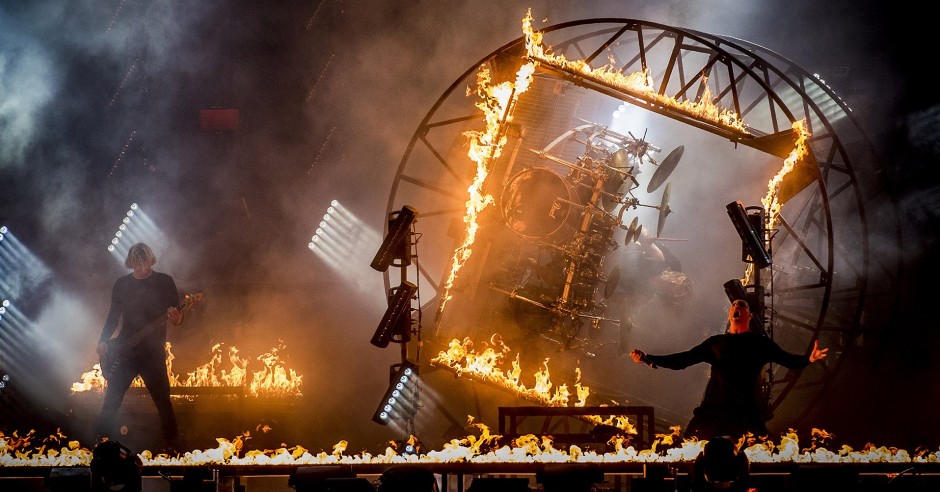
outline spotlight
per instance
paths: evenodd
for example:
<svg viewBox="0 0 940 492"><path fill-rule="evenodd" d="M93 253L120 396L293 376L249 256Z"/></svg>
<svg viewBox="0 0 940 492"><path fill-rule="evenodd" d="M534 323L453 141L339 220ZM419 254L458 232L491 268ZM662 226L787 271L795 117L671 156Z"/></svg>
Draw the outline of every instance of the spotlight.
<svg viewBox="0 0 940 492"><path fill-rule="evenodd" d="M8 227L6 226L0 226L0 234L6 234L8 231Z"/></svg>
<svg viewBox="0 0 940 492"><path fill-rule="evenodd" d="M4 307L9 307L10 305L10 301L6 299L4 299L0 305L2 305Z"/></svg>
<svg viewBox="0 0 940 492"><path fill-rule="evenodd" d="M320 235L324 232L322 228L317 228L315 232L316 235Z"/></svg>
<svg viewBox="0 0 940 492"><path fill-rule="evenodd" d="M338 200L335 200L335 199L331 201L331 206L333 207L337 207L339 204Z"/></svg>
<svg viewBox="0 0 940 492"><path fill-rule="evenodd" d="M141 477L142 463L139 457L128 448L116 441L107 440L100 443L93 450L93 457L90 465L94 490L121 490L127 492L139 492L142 488L142 481Z"/></svg>
<svg viewBox="0 0 940 492"><path fill-rule="evenodd" d="M2 234L0 234L0 240L1 242L4 238L4 235Z"/></svg>
<svg viewBox="0 0 940 492"><path fill-rule="evenodd" d="M717 436L708 440L701 452L694 462L693 477L693 490L700 491L725 490L748 490L747 483L749 475L749 461L744 453L737 452L733 440L725 436Z"/></svg>
<svg viewBox="0 0 940 492"><path fill-rule="evenodd" d="M750 322L750 330L756 333L767 334L764 328L763 312L764 308L763 300L764 292L763 286L754 286L752 291L748 292L745 287L739 279L732 279L723 284L726 295L731 303L737 300L745 300L752 315Z"/></svg>
<svg viewBox="0 0 940 492"><path fill-rule="evenodd" d="M335 207L332 206L327 209L327 213L330 215L334 214L336 210Z"/></svg>
<svg viewBox="0 0 940 492"><path fill-rule="evenodd" d="M400 211L391 213L388 224L388 233L370 265L375 270L385 272L395 259L401 260L400 264L395 266L406 266L411 264L411 252L410 233L411 227L416 218L417 211L412 207L406 205Z"/></svg>
<svg viewBox="0 0 940 492"><path fill-rule="evenodd" d="M128 216L126 217L133 217L134 215L134 211L129 209L126 215Z"/></svg>
<svg viewBox="0 0 940 492"><path fill-rule="evenodd" d="M122 220L123 224L128 224L130 222L130 218L128 217L124 217Z"/></svg>
<svg viewBox="0 0 940 492"><path fill-rule="evenodd" d="M112 238L111 242L113 246L114 245L118 244L119 240L116 236L115 238Z"/></svg>
<svg viewBox="0 0 940 492"><path fill-rule="evenodd" d="M418 389L417 366L409 361L405 361L400 364L393 364L390 368L390 384L373 415L372 420L381 425L386 425L393 420L406 419L412 419L417 412L418 404ZM404 376L404 371L410 371L412 377ZM401 382L402 377L406 378L406 382Z"/></svg>
<svg viewBox="0 0 940 492"><path fill-rule="evenodd" d="M323 216L323 221L328 221L332 220L332 216L328 214L327 214Z"/></svg>
<svg viewBox="0 0 940 492"><path fill-rule="evenodd" d="M417 286L407 281L403 281L397 288L390 289L389 305L372 338L370 343L381 348L387 347L393 336L399 334L399 341L406 342L410 339L411 315L411 301L417 291Z"/></svg>
<svg viewBox="0 0 940 492"><path fill-rule="evenodd" d="M111 244L107 246L108 251L113 252L115 249L114 245L112 244Z"/></svg>
<svg viewBox="0 0 940 492"><path fill-rule="evenodd" d="M138 208L138 207L137 203L133 203L130 205L130 209L133 210L137 210Z"/></svg>
<svg viewBox="0 0 940 492"><path fill-rule="evenodd" d="M742 255L742 260L749 263L754 263L757 268L766 268L772 264L772 257L765 247L763 229L763 209L759 207L749 207L749 210L757 212L750 215L739 200L726 205L727 212L733 223L742 241L743 246Z"/></svg>
<svg viewBox="0 0 940 492"><path fill-rule="evenodd" d="M723 286L728 299L732 302L739 299L746 299L746 292L744 287L742 283L739 279L733 279L724 283Z"/></svg>
<svg viewBox="0 0 940 492"><path fill-rule="evenodd" d="M126 229L126 224L122 223L119 227L118 229L121 231L125 231Z"/></svg>
<svg viewBox="0 0 940 492"><path fill-rule="evenodd" d="M115 233L115 237L118 238L122 237L123 235L122 230L121 232L120 230Z"/></svg>

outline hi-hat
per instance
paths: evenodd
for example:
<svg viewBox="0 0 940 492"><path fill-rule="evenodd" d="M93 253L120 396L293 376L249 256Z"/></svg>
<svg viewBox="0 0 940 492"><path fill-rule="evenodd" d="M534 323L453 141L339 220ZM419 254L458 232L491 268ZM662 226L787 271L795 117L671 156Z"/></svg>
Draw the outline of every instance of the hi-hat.
<svg viewBox="0 0 940 492"><path fill-rule="evenodd" d="M648 183L647 193L651 193L657 189L668 179L669 175L673 172L682 156L685 147L681 144L668 154L656 170Z"/></svg>
<svg viewBox="0 0 940 492"><path fill-rule="evenodd" d="M663 194L659 208L659 214L657 228L657 237L661 236L666 218L673 210L669 207L669 202L671 183L667 183L666 187Z"/></svg>

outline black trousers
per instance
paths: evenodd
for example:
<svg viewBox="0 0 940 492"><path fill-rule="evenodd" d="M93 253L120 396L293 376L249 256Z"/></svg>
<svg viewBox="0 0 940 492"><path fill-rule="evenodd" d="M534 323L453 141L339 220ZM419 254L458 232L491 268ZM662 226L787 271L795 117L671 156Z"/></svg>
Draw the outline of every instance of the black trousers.
<svg viewBox="0 0 940 492"><path fill-rule="evenodd" d="M768 431L757 408L751 409L734 408L708 404L702 404L694 410L693 417L689 423L684 434L685 438L695 437L706 440L719 436L726 436L737 439L749 432L757 436L766 435Z"/></svg>
<svg viewBox="0 0 940 492"><path fill-rule="evenodd" d="M135 377L140 375L145 384L158 411L164 439L170 447L178 445L179 435L177 422L170 398L170 389L164 350L150 350L125 361L116 368L115 372L107 382L107 386L97 428L99 437L108 437L112 440L117 440L118 433L116 417L125 395Z"/></svg>

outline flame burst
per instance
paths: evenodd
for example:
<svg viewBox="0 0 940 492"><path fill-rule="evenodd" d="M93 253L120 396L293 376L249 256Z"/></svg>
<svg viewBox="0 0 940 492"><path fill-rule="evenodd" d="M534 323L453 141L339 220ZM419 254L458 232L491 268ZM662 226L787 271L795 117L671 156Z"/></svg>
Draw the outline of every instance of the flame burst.
<svg viewBox="0 0 940 492"><path fill-rule="evenodd" d="M469 140L468 156L476 165L476 174L468 189L469 197L466 203L466 212L463 220L467 227L467 231L462 243L455 251L451 263L451 270L444 285L439 311L442 312L446 303L451 297L450 292L458 272L470 257L478 228L477 219L482 210L494 202L492 195L484 194L483 187L491 166L500 156L506 141L505 131L506 124L512 120L512 112L520 95L527 91L532 80L535 67L535 63L524 63L517 72L515 82L507 81L494 85L488 69L484 66L478 71L475 91L468 89L468 96L475 93L481 100L474 105L485 114L485 129L481 131L469 131L464 134Z"/></svg>
<svg viewBox="0 0 940 492"><path fill-rule="evenodd" d="M782 204L779 200L779 191L785 177L794 169L796 165L808 152L807 141L811 134L806 127L806 119L794 121L792 127L797 134L794 148L790 151L781 168L769 182L767 191L761 202L766 213L766 231L772 231L777 225ZM747 286L753 273L754 265L749 263L742 281Z"/></svg>
<svg viewBox="0 0 940 492"><path fill-rule="evenodd" d="M523 30L527 55L530 60L575 73L579 76L614 87L629 94L636 96L737 131L747 133L745 124L734 111L721 108L711 101L711 91L707 84L707 78L703 78L704 91L698 101L685 100L680 101L672 97L660 94L656 91L654 83L648 69L624 75L611 64L594 69L584 60L567 60L565 56L552 53L542 45L543 34L532 27L532 17L530 9L523 19Z"/></svg>
<svg viewBox="0 0 940 492"><path fill-rule="evenodd" d="M481 433L445 443L440 450L432 450L419 454L398 454L396 446L387 446L383 454L345 454L349 444L345 439L332 446L332 452L311 453L308 449L298 445L270 450L244 450L251 434L247 432L233 439L217 438L218 447L211 449L190 451L174 457L145 450L139 454L144 466L243 465L310 465L428 463L503 463L507 462L546 463L686 462L694 461L708 441L684 440L681 444L674 442L678 434L658 435L651 449L636 450L620 435L608 442L610 451L602 453L572 445L566 450L556 449L550 436L525 435L499 446L501 436L492 434L485 424L475 423L471 416L469 425ZM780 443L767 440L751 444L743 450L751 462L773 463L940 463L940 451L923 450L913 456L904 449L868 444L858 451L845 444L837 451L818 448L800 449L798 435L793 430L781 436ZM93 452L59 432L39 441L34 430L21 437L15 430L10 436L0 431L0 466L9 467L54 466L90 466ZM747 444L754 440L754 436L747 436Z"/></svg>
<svg viewBox="0 0 940 492"><path fill-rule="evenodd" d="M248 395L255 397L287 397L302 396L301 389L303 377L294 370L286 368L277 353L285 348L283 344L257 357L263 368L253 372L248 371L249 359L240 357L238 348L233 346L228 348L228 358L230 366L227 370L223 368L222 344L213 345L210 361L198 367L184 378L174 373L172 367L175 357L170 342L165 343L168 376L171 387L245 387L248 391ZM91 391L103 392L107 383L101 372L100 365L96 363L91 370L82 374L80 381L72 384L71 389L72 394ZM138 376L132 383L132 387L145 387L143 380Z"/></svg>
<svg viewBox="0 0 940 492"><path fill-rule="evenodd" d="M529 388L520 381L522 371L519 360L519 353L511 363L511 369L507 371L499 367L509 349L504 345L497 351L492 345L478 353L473 348L473 342L469 337L462 340L452 339L446 350L440 352L435 358L431 359L430 363L451 369L458 375L467 375L483 381L494 383L524 398L548 406L568 406L571 394L566 384L562 384L554 388L548 365L549 359L545 359L541 368L534 374L535 382L533 387ZM584 407L591 390L579 382L575 384L578 400L573 406ZM578 379L580 379L580 370L578 370Z"/></svg>

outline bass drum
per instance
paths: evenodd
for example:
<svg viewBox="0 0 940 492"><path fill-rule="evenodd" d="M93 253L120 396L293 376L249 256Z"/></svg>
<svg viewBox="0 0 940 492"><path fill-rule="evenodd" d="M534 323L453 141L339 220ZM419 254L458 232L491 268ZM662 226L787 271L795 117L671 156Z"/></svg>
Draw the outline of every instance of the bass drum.
<svg viewBox="0 0 940 492"><path fill-rule="evenodd" d="M549 169L536 167L518 172L509 179L501 197L501 211L508 227L525 238L550 242L562 242L572 238L578 229L582 217L581 200L575 188L562 177Z"/></svg>

